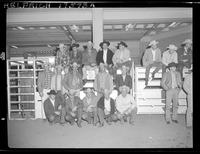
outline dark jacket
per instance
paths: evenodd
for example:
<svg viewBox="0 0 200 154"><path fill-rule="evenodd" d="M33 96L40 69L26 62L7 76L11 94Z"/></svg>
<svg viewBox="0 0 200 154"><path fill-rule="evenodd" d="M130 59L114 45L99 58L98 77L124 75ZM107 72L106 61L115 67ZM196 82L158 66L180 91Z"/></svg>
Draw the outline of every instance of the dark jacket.
<svg viewBox="0 0 200 154"><path fill-rule="evenodd" d="M166 91L171 89L172 87L172 81L171 72L169 71L170 72L165 72L162 78L161 82L161 86L162 86L165 91L166 89ZM177 84L179 88L180 90L182 86L182 83L181 76L179 72L175 72L176 74L176 78Z"/></svg>
<svg viewBox="0 0 200 154"><path fill-rule="evenodd" d="M101 62L104 63L103 56L103 50L102 49L98 51L96 59L97 64L98 66ZM112 59L114 54L108 47L107 56L107 61L108 65L112 64L113 66L113 62Z"/></svg>
<svg viewBox="0 0 200 154"><path fill-rule="evenodd" d="M101 108L103 111L105 109L104 98L104 96L102 96L97 103L97 108ZM110 97L110 101L111 109L110 114L114 114L116 110L115 103L115 101L111 98Z"/></svg>
<svg viewBox="0 0 200 154"><path fill-rule="evenodd" d="M51 115L55 115L55 113L53 112L58 111L58 108L60 104L63 108L64 104L63 103L65 102L61 102L59 98L57 97L56 96L54 104L56 105L54 107L50 100L50 98L47 98L44 103L44 109L45 115L48 119Z"/></svg>
<svg viewBox="0 0 200 154"><path fill-rule="evenodd" d="M188 49L188 51L186 55L184 55L184 47L182 47L177 50L178 58L178 63L182 63L186 64L187 67L190 68L192 63L192 50L190 49ZM183 61L186 60L186 62Z"/></svg>
<svg viewBox="0 0 200 154"><path fill-rule="evenodd" d="M116 87L119 92L119 87L125 85L129 87L131 90L132 88L132 77L130 75L126 75L125 80L124 82L123 77L122 75L117 75L116 80Z"/></svg>
<svg viewBox="0 0 200 154"><path fill-rule="evenodd" d="M83 103L81 99L79 97L75 96L74 95L74 99L73 104L75 108L76 105L77 109L82 108L83 108ZM66 102L65 103L65 110L67 113L72 111L72 103L70 98L67 98Z"/></svg>

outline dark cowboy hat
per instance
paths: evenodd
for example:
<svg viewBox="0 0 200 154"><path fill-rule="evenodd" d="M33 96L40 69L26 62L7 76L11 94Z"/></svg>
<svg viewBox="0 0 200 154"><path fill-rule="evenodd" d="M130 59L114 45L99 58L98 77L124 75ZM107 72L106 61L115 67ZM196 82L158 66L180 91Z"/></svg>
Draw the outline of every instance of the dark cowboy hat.
<svg viewBox="0 0 200 154"><path fill-rule="evenodd" d="M76 47L78 48L79 46L79 44L75 43L74 42L71 46L71 48Z"/></svg>
<svg viewBox="0 0 200 154"><path fill-rule="evenodd" d="M54 91L56 90L49 90L51 91L46 94L50 95L53 94L54 95L58 94Z"/></svg>
<svg viewBox="0 0 200 154"><path fill-rule="evenodd" d="M128 46L125 42L121 41L118 43L118 49L120 45L123 45L124 47L128 47Z"/></svg>
<svg viewBox="0 0 200 154"><path fill-rule="evenodd" d="M173 62L171 63L169 63L167 67L167 68L176 67L177 67L177 64Z"/></svg>
<svg viewBox="0 0 200 154"><path fill-rule="evenodd" d="M110 42L105 40L98 45L102 48L104 43L106 43L108 47L110 44Z"/></svg>

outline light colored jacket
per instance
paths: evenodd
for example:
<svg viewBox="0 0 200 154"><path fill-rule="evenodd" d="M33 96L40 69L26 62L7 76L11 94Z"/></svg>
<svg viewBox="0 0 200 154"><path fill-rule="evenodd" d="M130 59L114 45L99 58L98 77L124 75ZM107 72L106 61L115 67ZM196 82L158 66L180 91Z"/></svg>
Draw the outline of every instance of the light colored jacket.
<svg viewBox="0 0 200 154"><path fill-rule="evenodd" d="M112 59L114 65L117 63L122 63L130 60L130 51L126 48L123 50L125 51L120 51L119 49L115 51L114 55ZM123 53L121 58L120 55L121 57L121 52Z"/></svg>
<svg viewBox="0 0 200 154"><path fill-rule="evenodd" d="M178 63L177 51L176 53L176 51L171 54L170 54L168 50L164 52L162 58L162 63L167 66L168 64L174 62L174 63Z"/></svg>
<svg viewBox="0 0 200 154"><path fill-rule="evenodd" d="M37 84L38 88L38 92L41 93L43 92L43 89L45 89L45 84L46 76L46 72L42 71L43 72L39 72ZM48 83L48 87L50 90L51 86L51 78L50 80ZM49 72L52 78L52 75L53 73L49 71L48 74Z"/></svg>
<svg viewBox="0 0 200 154"><path fill-rule="evenodd" d="M190 74L189 74L185 77L183 85L184 90L188 93L192 93L193 89L192 90L193 84L193 77L192 73Z"/></svg>
<svg viewBox="0 0 200 154"><path fill-rule="evenodd" d="M172 87L172 79L171 72L169 71L167 72L165 72L162 78L161 82L161 86L162 86L164 90L170 90ZM176 80L177 84L180 90L182 87L182 83L181 76L179 72L175 72Z"/></svg>
<svg viewBox="0 0 200 154"><path fill-rule="evenodd" d="M146 67L147 66L153 63L154 62L153 59L152 49L150 48L146 49L146 50L142 59L143 65L144 66ZM157 48L155 54L155 61L157 62L161 62L162 61L161 56L161 52L159 48Z"/></svg>

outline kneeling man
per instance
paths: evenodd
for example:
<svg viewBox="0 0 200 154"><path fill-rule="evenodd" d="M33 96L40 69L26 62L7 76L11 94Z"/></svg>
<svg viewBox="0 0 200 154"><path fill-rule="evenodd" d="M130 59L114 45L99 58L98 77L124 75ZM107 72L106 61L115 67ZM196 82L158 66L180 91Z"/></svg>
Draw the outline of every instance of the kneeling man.
<svg viewBox="0 0 200 154"><path fill-rule="evenodd" d="M129 123L133 125L134 124L134 120L137 113L137 105L135 101L134 100L133 96L130 94L128 94L129 90L130 90L128 86L124 85L119 88L119 89L121 93L116 99L116 103L117 115L118 118L121 122L122 124L125 120L126 122L128 117L129 117Z"/></svg>
<svg viewBox="0 0 200 154"><path fill-rule="evenodd" d="M56 97L56 92L53 90L52 90L48 93L47 93L49 96L50 97L46 99L44 103L44 109L45 115L47 119L51 124L54 123L62 123L61 118L62 120L61 116L62 117L64 112L63 109L64 109L63 106L63 102L59 101L61 100L57 98L59 97Z"/></svg>

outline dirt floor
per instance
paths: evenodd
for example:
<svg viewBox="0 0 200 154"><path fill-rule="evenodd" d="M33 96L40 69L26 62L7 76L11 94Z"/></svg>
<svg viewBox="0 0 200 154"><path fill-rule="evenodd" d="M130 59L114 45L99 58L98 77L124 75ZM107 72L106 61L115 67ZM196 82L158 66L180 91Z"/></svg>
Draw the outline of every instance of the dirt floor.
<svg viewBox="0 0 200 154"><path fill-rule="evenodd" d="M179 115L178 119L180 123L176 124L174 123L167 125L164 119L164 115L137 115L134 127L127 123L123 124L117 123L110 125L106 124L103 128L96 127L89 125L85 122L82 123L83 128L78 128L77 125L71 126L67 123L64 127L58 124L52 126L40 119L36 120L26 120L22 121L16 120L8 121L8 144L10 148L189 148L193 147L192 128L185 128L185 119L184 115Z"/></svg>

